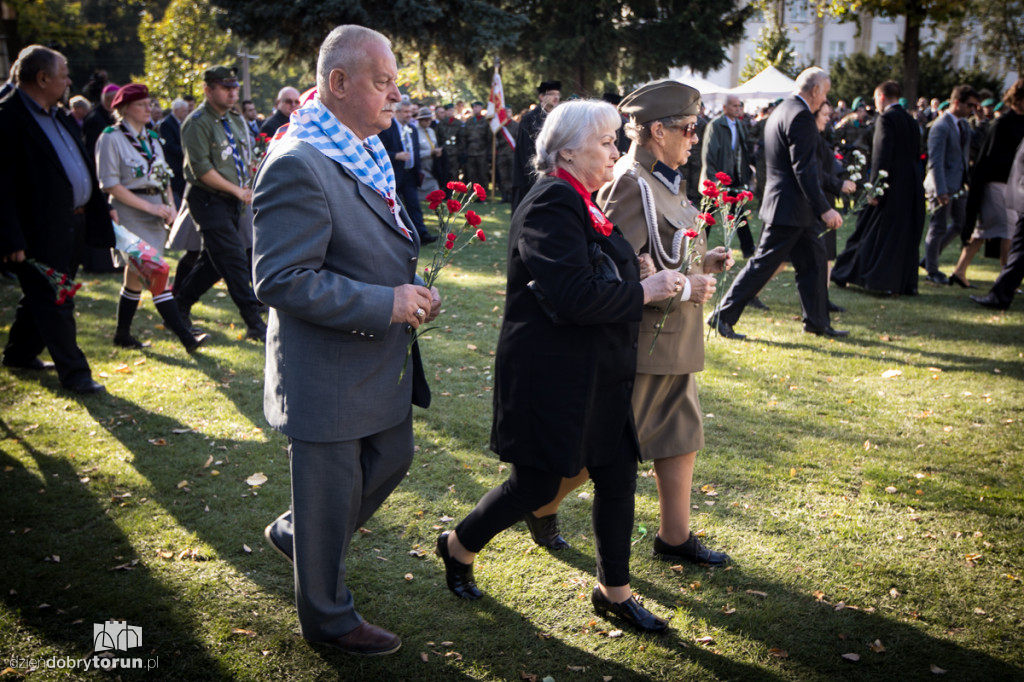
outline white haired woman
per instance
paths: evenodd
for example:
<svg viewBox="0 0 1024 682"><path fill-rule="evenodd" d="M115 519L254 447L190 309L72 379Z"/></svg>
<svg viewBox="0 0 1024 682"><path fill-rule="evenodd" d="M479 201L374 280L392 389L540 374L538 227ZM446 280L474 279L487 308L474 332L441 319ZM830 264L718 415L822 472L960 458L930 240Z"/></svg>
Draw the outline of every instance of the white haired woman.
<svg viewBox="0 0 1024 682"><path fill-rule="evenodd" d="M150 119L150 99L148 89L144 84L133 83L120 88L112 103L118 123L104 130L97 142L95 156L100 188L111 197L111 207L117 211L120 223L163 255L168 225L174 222L177 213L169 187L170 175L157 134L145 126ZM141 278L130 266L126 264L117 312L117 325L113 340L114 345L127 348L142 348L143 344L131 332L131 325L144 288ZM193 352L208 338L207 334L193 335L182 320L170 289L154 294L153 301L167 328L176 334L187 352Z"/></svg>
<svg viewBox="0 0 1024 682"><path fill-rule="evenodd" d="M563 477L573 477L586 467L595 485L593 516L597 561L597 583L591 601L599 616L611 612L642 631L662 632L668 624L636 602L629 584L629 560L639 448L630 404L636 363L638 326L644 304L681 292L684 283L679 273L664 270L639 282L639 264L632 247L590 199L590 195L610 179L618 153L615 135L622 121L614 107L604 102L580 101L564 104L549 114L538 137L535 166L542 177L520 204L511 222L506 304L496 357L491 448L513 466L506 482L488 492L454 531L440 534L436 552L444 560L448 587L459 597L472 600L482 596L473 576L473 559L491 539L555 496Z"/></svg>

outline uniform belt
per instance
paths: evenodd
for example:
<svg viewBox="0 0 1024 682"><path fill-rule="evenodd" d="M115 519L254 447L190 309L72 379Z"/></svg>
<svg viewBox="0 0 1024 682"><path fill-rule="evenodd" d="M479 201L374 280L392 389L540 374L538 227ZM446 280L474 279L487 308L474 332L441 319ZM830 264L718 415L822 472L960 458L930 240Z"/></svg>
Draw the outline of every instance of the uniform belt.
<svg viewBox="0 0 1024 682"><path fill-rule="evenodd" d="M146 195L154 196L159 195L162 193L160 189L156 188L141 188L137 189L132 189L130 190L132 193Z"/></svg>

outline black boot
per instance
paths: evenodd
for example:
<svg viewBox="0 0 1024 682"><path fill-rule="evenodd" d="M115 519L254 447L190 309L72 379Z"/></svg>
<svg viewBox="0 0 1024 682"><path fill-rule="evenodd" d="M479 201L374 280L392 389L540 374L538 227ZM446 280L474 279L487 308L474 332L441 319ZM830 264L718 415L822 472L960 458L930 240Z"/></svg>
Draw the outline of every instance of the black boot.
<svg viewBox="0 0 1024 682"><path fill-rule="evenodd" d="M532 538L537 545L553 550L570 549L570 544L561 536L557 513L538 518L532 513L528 513L523 518L530 532Z"/></svg>
<svg viewBox="0 0 1024 682"><path fill-rule="evenodd" d="M113 341L114 345L126 348L142 349L145 345L131 334L131 325L141 297L141 292L129 290L123 287L121 291L117 313L117 325Z"/></svg>
<svg viewBox="0 0 1024 682"><path fill-rule="evenodd" d="M435 554L442 559L445 567L446 583L449 589L457 596L463 599L472 600L480 599L483 595L475 583L472 564L463 564L450 555L448 544L449 531L445 531L438 537L435 550Z"/></svg>
<svg viewBox="0 0 1024 682"><path fill-rule="evenodd" d="M172 291L168 290L153 298L155 305L167 328L178 336L187 352L193 353L209 338L208 334L193 335L180 316L179 310L173 298Z"/></svg>

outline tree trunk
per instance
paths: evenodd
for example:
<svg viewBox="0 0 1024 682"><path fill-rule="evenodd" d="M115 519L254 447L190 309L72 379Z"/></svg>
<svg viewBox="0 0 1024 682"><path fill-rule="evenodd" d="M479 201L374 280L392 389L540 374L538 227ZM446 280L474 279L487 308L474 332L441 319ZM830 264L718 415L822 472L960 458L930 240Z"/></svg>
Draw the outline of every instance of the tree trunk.
<svg viewBox="0 0 1024 682"><path fill-rule="evenodd" d="M904 72L903 83L903 95L910 104L916 103L918 87L920 48L920 35L921 17L915 12L911 11L907 13L904 39L903 44L903 68Z"/></svg>

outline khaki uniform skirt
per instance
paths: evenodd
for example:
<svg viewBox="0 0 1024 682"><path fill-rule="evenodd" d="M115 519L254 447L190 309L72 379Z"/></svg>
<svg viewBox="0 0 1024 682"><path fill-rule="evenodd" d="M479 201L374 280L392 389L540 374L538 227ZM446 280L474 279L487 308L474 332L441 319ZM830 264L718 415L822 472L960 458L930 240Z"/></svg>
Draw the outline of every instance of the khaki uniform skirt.
<svg viewBox="0 0 1024 682"><path fill-rule="evenodd" d="M641 460L648 461L682 455L702 449L704 445L702 412L694 376L689 374L679 375L664 375L636 374L632 399L641 453Z"/></svg>

